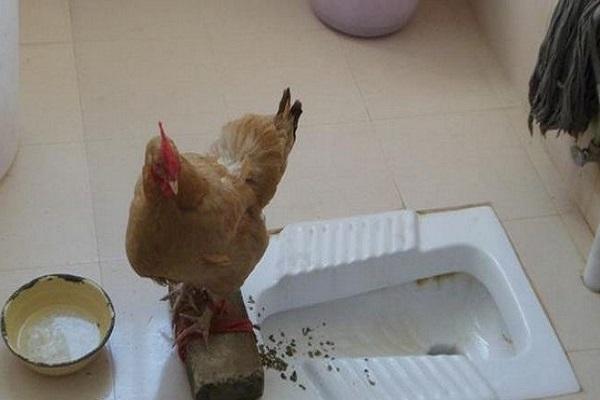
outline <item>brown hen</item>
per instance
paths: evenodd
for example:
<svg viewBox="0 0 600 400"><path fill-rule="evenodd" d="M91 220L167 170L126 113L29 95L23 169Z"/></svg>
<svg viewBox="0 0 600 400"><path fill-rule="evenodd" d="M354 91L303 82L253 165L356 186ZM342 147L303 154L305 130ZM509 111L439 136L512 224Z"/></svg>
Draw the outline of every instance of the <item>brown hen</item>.
<svg viewBox="0 0 600 400"><path fill-rule="evenodd" d="M181 344L191 334L200 333L207 339L213 314L220 312L216 305L240 288L262 256L268 244L268 236L262 211L272 198L286 168L287 158L294 144L298 122L302 109L299 100L291 105L290 90L285 89L277 114L269 116L250 114L229 123L224 127L221 135L207 154L179 153L175 144L166 135L161 125L161 135L150 140L146 147L145 162L131 202L126 239L127 255L131 265L138 275L151 278L160 283L170 283L176 297L173 308L174 321L181 317L188 320L187 328L177 334L176 343ZM207 301L201 305L191 300L197 291L202 291Z"/></svg>

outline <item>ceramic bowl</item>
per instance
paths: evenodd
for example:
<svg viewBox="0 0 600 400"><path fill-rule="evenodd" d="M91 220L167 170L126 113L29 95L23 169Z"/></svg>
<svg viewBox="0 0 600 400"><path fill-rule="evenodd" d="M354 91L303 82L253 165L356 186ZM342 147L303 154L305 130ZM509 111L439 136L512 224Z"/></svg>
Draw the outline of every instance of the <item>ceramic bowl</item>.
<svg viewBox="0 0 600 400"><path fill-rule="evenodd" d="M45 375L66 375L82 368L94 359L107 341L113 329L115 318L114 309L109 297L99 285L88 279L77 276L64 274L54 274L39 277L24 285L12 294L3 307L1 319L1 331L3 339L10 351L32 369Z"/></svg>

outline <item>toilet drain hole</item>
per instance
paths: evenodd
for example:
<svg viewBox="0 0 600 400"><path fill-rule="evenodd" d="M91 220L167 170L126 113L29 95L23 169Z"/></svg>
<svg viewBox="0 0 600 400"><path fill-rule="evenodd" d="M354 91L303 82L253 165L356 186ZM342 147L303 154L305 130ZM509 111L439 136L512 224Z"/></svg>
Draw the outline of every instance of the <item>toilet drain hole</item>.
<svg viewBox="0 0 600 400"><path fill-rule="evenodd" d="M457 355L461 353L458 350L455 345L443 344L433 344L429 349L426 354L431 356L442 355Z"/></svg>

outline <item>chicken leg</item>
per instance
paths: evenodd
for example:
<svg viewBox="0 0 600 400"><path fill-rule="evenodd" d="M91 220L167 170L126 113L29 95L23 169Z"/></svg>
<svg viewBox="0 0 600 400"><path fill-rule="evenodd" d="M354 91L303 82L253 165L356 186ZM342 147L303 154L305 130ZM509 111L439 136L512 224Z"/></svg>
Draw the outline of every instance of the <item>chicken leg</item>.
<svg viewBox="0 0 600 400"><path fill-rule="evenodd" d="M173 301L177 308L173 307L173 323L175 339L173 345L178 347L178 351L181 358L185 360L187 344L194 338L201 337L207 347L210 334L245 332L253 332L253 325L248 319L232 318L223 318L228 312L228 305L225 299L211 294L207 290L203 289L201 294L198 294L195 289L183 286L178 288L180 290Z"/></svg>
<svg viewBox="0 0 600 400"><path fill-rule="evenodd" d="M197 289L191 285L184 283L180 283L175 285L169 285L169 293L160 300L163 301L169 300L171 302L172 314L173 315L172 322L174 327L176 320L176 316L185 310L185 308L190 308L198 314L201 314L200 310L194 299Z"/></svg>
<svg viewBox="0 0 600 400"><path fill-rule="evenodd" d="M191 338L195 336L201 336L204 341L206 346L208 346L208 339L210 332L211 324L214 313L210 308L205 308L201 315L192 315L185 313L181 313L177 316L187 321L181 331L176 333L174 345L176 345L180 350L184 349Z"/></svg>

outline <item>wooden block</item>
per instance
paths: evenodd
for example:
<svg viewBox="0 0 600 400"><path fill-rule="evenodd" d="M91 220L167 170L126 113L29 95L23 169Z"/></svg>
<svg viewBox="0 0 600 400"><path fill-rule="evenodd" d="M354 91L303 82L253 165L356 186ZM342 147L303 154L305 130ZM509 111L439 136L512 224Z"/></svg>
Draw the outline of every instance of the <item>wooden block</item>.
<svg viewBox="0 0 600 400"><path fill-rule="evenodd" d="M249 332L241 333L223 333L210 335L207 348L202 339L194 340L187 345L185 364L194 400L254 400L261 397L264 389L264 374L256 344L256 339L253 333ZM227 318L238 320L248 318L241 294L239 290L228 299Z"/></svg>

